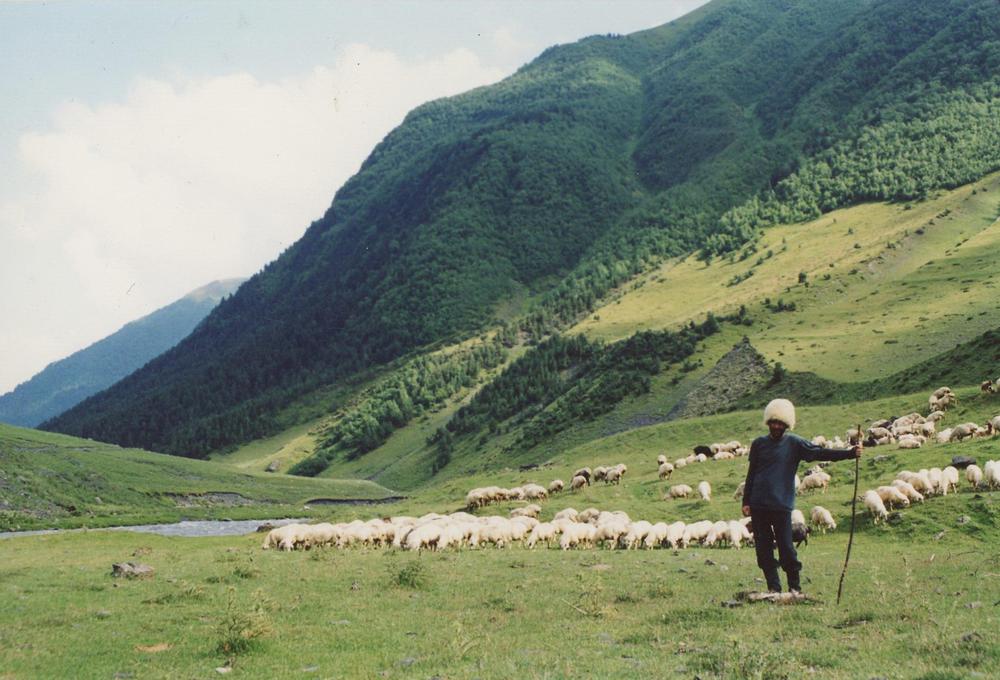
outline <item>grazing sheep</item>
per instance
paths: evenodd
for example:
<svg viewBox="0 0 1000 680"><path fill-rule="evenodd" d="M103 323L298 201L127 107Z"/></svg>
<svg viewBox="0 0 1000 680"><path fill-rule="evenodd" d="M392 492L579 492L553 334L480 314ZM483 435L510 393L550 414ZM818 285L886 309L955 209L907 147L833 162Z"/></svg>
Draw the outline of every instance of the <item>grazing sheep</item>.
<svg viewBox="0 0 1000 680"><path fill-rule="evenodd" d="M970 464L965 471L966 478L971 487L975 490L983 483L983 470L978 466L974 464Z"/></svg>
<svg viewBox="0 0 1000 680"><path fill-rule="evenodd" d="M820 529L825 534L827 530L836 530L836 524L830 511L821 506L814 506L811 510L811 519L812 525Z"/></svg>
<svg viewBox="0 0 1000 680"><path fill-rule="evenodd" d="M713 523L705 538L703 540L703 544L710 547L722 547L729 543L730 539L729 522L721 520Z"/></svg>
<svg viewBox="0 0 1000 680"><path fill-rule="evenodd" d="M549 494L557 493L563 491L564 487L564 482L560 479L554 479L549 485L547 490Z"/></svg>
<svg viewBox="0 0 1000 680"><path fill-rule="evenodd" d="M548 496L548 491L543 487L537 484L527 484L522 487L523 491L523 498L526 500L546 500Z"/></svg>
<svg viewBox="0 0 1000 680"><path fill-rule="evenodd" d="M954 426L951 430L950 442L959 442L977 435L979 428L976 423L967 422Z"/></svg>
<svg viewBox="0 0 1000 680"><path fill-rule="evenodd" d="M797 549L802 543L808 544L808 536L811 531L810 527L803 522L792 522L792 539Z"/></svg>
<svg viewBox="0 0 1000 680"><path fill-rule="evenodd" d="M596 524L600 516L600 511L595 508L588 508L578 514L578 521L582 523L591 523Z"/></svg>
<svg viewBox="0 0 1000 680"><path fill-rule="evenodd" d="M695 542L700 543L706 538L714 523L707 520L703 520L685 526L684 532L682 540L683 545L688 546Z"/></svg>
<svg viewBox="0 0 1000 680"><path fill-rule="evenodd" d="M668 462L666 455L662 454L660 454L657 458L657 465L660 466Z"/></svg>
<svg viewBox="0 0 1000 680"><path fill-rule="evenodd" d="M579 469L573 473L572 477L581 476L585 478L589 485L592 474L591 467L584 467Z"/></svg>
<svg viewBox="0 0 1000 680"><path fill-rule="evenodd" d="M791 511L791 517L790 517L792 524L806 524L804 515L800 509L796 508Z"/></svg>
<svg viewBox="0 0 1000 680"><path fill-rule="evenodd" d="M946 414L942 411L935 411L930 413L926 417L926 421L935 423L935 424L945 417Z"/></svg>
<svg viewBox="0 0 1000 680"><path fill-rule="evenodd" d="M669 524L667 528L666 542L675 550L684 546L684 534L686 526L684 522L680 521Z"/></svg>
<svg viewBox="0 0 1000 680"><path fill-rule="evenodd" d="M987 487L991 489L1000 488L1000 461L994 460L990 460L985 463L983 469L983 481Z"/></svg>
<svg viewBox="0 0 1000 680"><path fill-rule="evenodd" d="M998 415L989 420L986 427L987 433L994 436L1000 433L1000 415Z"/></svg>
<svg viewBox="0 0 1000 680"><path fill-rule="evenodd" d="M626 534L622 540L626 549L635 549L639 547L653 526L650 522L644 520L635 522L630 525Z"/></svg>
<svg viewBox="0 0 1000 680"><path fill-rule="evenodd" d="M303 531L308 530L308 525L294 523L273 529L267 534L262 545L262 549L278 548L285 551L289 551L293 549Z"/></svg>
<svg viewBox="0 0 1000 680"><path fill-rule="evenodd" d="M935 436L935 441L940 444L946 444L950 442L953 431L953 428L948 428L939 432Z"/></svg>
<svg viewBox="0 0 1000 680"><path fill-rule="evenodd" d="M934 467L927 470L927 475L931 483L932 488L935 493L941 495L947 495L948 491L948 485L944 479L942 469Z"/></svg>
<svg viewBox="0 0 1000 680"><path fill-rule="evenodd" d="M658 471L659 479L668 479L671 475L674 470L674 466L668 462L664 462L659 465Z"/></svg>
<svg viewBox="0 0 1000 680"><path fill-rule="evenodd" d="M884 504L881 498L877 492L873 490L867 490L863 496L863 502L866 508L873 517L873 523L877 524L881 520L887 519L888 514Z"/></svg>
<svg viewBox="0 0 1000 680"><path fill-rule="evenodd" d="M605 480L609 468L604 466L598 466L593 469L593 478L593 482Z"/></svg>
<svg viewBox="0 0 1000 680"><path fill-rule="evenodd" d="M553 521L566 520L573 522L577 522L579 513L573 508L565 508L555 514Z"/></svg>
<svg viewBox="0 0 1000 680"><path fill-rule="evenodd" d="M625 537L629 530L631 524L629 521L618 518L612 518L605 521L601 522L599 517L597 524L597 532L595 536L595 542L602 543L609 548L614 548Z"/></svg>
<svg viewBox="0 0 1000 680"><path fill-rule="evenodd" d="M574 492L587 486L588 482L587 478L581 475L576 475L572 478L570 488Z"/></svg>
<svg viewBox="0 0 1000 680"><path fill-rule="evenodd" d="M627 467L623 464L619 464L609 469L608 469L605 475L605 482L609 484L619 484L627 472Z"/></svg>
<svg viewBox="0 0 1000 680"><path fill-rule="evenodd" d="M515 508L510 511L510 518L523 517L537 518L541 511L541 507L536 504L531 504L519 508Z"/></svg>
<svg viewBox="0 0 1000 680"><path fill-rule="evenodd" d="M831 480L831 476L821 470L815 472L811 472L804 477L797 487L799 494L813 489L820 489L825 494Z"/></svg>
<svg viewBox="0 0 1000 680"><path fill-rule="evenodd" d="M668 491L668 498L685 498L691 494L693 490L689 485L683 484L679 484L670 487Z"/></svg>
<svg viewBox="0 0 1000 680"><path fill-rule="evenodd" d="M942 470L942 478L949 492L958 492L959 476L958 469L953 466L949 465Z"/></svg>
<svg viewBox="0 0 1000 680"><path fill-rule="evenodd" d="M668 531L668 525L664 522L657 522L651 526L643 540L643 548L650 549L662 546L666 540Z"/></svg>
<svg viewBox="0 0 1000 680"><path fill-rule="evenodd" d="M906 481L899 479L895 479L890 484L900 490L907 498L910 502L922 502L924 497L913 485Z"/></svg>
<svg viewBox="0 0 1000 680"><path fill-rule="evenodd" d="M909 506L909 500L901 490L894 486L878 486L875 491L886 506L891 509L895 503L905 507Z"/></svg>
<svg viewBox="0 0 1000 680"><path fill-rule="evenodd" d="M740 482L733 494L733 498L738 499L742 498L744 494L745 484L745 480Z"/></svg>
<svg viewBox="0 0 1000 680"><path fill-rule="evenodd" d="M688 464L686 458L680 458L673 462L675 463L674 464L675 468L679 469L684 467Z"/></svg>
<svg viewBox="0 0 1000 680"><path fill-rule="evenodd" d="M698 492L703 500L707 501L711 501L711 487L708 481L700 481L697 487Z"/></svg>
<svg viewBox="0 0 1000 680"><path fill-rule="evenodd" d="M921 448L923 441L922 439L911 434L905 434L900 436L898 443L898 448L900 449L909 450Z"/></svg>
<svg viewBox="0 0 1000 680"><path fill-rule="evenodd" d="M564 551L582 544L592 544L597 534L597 527L586 523L569 525L565 528L560 539L560 548Z"/></svg>

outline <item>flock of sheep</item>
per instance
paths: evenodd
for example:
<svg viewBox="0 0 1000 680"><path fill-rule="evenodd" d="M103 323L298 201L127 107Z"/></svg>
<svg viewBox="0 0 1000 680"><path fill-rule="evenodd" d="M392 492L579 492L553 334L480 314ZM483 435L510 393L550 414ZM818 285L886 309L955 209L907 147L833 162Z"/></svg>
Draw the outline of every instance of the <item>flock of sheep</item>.
<svg viewBox="0 0 1000 680"><path fill-rule="evenodd" d="M876 523L888 517L888 510L896 506L907 507L913 502L923 502L927 497L947 494L958 490L960 477L959 470L954 466L950 465L942 469L935 467L914 472L906 470L899 472L889 485L880 486L873 490L866 490L862 496L862 501ZM1000 460L988 460L981 469L977 464L969 464L965 469L965 477L972 490L987 489L1000 489Z"/></svg>
<svg viewBox="0 0 1000 680"><path fill-rule="evenodd" d="M541 506L533 502L510 511L510 516L477 516L466 510L445 515L429 513L420 517L403 516L335 524L290 524L268 532L262 548L288 550L327 546L342 548L390 546L407 550L509 547L517 542L530 549L541 543L563 549L597 547L625 549L658 548L682 549L694 545L738 548L753 541L751 519L656 522L633 520L624 512L589 508L581 512L568 508L557 512L550 521L540 521ZM930 413L926 416L915 413L874 422L862 434L852 429L845 434L848 442L863 434L867 446L897 443L902 449L919 447L931 435L941 443L1000 433L1000 415L990 420L984 427L968 422L935 434L936 425L955 402L955 394L944 386L929 396ZM865 491L860 498L876 524L888 518L888 510L958 490L960 476L957 466L900 472L890 484ZM546 487L533 483L511 488L492 486L473 489L466 495L466 509L472 511L494 503L514 501L543 501L566 488L562 480L555 479ZM679 468L711 460L719 461L747 455L749 448L736 441L697 447L691 455L670 462L665 454L657 457L658 477L667 480ZM569 490L576 491L598 481L618 485L629 470L624 463L611 466L582 467L572 474ZM971 488L1000 489L1000 461L989 460L982 468L970 463L964 471ZM819 464L795 482L798 492L826 491L832 478ZM822 506L813 506L809 515L812 526L824 532L837 528L832 513ZM806 540L811 530L801 510L792 513L793 537L796 542ZM664 499L685 498L696 492L688 484L671 485ZM812 442L828 448L848 448L842 439L817 436ZM701 501L711 501L712 487L706 480L696 485ZM744 488L741 482L733 496L739 499Z"/></svg>

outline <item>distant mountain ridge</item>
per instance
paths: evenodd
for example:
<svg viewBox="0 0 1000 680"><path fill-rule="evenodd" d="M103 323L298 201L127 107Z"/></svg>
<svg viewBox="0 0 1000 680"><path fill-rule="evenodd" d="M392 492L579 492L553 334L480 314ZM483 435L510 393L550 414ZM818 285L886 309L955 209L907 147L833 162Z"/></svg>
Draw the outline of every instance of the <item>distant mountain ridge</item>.
<svg viewBox="0 0 1000 680"><path fill-rule="evenodd" d="M496 308L514 293L530 296L533 307L511 321L527 340L539 340L570 325L592 309L610 291L665 257L700 251L705 258L731 255L772 223L802 221L862 200L918 200L937 188L959 186L1000 168L1000 47L1000 5L993 0L715 0L670 24L626 36L597 36L551 48L502 82L418 107L376 147L357 173L337 193L329 210L292 246L227 300L186 340L114 387L44 425L57 431L195 457L271 434L320 411L289 413L311 395L407 354L471 337L502 325Z"/></svg>
<svg viewBox="0 0 1000 680"><path fill-rule="evenodd" d="M63 359L53 362L40 372L0 398L0 422L27 427L34 427L72 407L87 398L107 388L175 345L190 333L218 304L224 297L233 293L247 279L235 278L216 281L199 288L180 299L124 326L118 331Z"/></svg>

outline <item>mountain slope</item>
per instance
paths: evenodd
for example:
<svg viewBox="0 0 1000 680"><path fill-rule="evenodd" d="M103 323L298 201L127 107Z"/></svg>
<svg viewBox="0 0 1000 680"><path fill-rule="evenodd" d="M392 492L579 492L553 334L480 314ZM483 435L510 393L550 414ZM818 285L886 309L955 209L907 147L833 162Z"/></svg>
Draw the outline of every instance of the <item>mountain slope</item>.
<svg viewBox="0 0 1000 680"><path fill-rule="evenodd" d="M609 291L664 257L702 250L704 258L733 252L772 223L801 221L861 200L915 198L941 187L958 186L1000 167L997 61L1000 44L968 42L1000 30L1000 8L993 2L814 0L810 2L719 0L670 25L628 36L602 36L551 49L500 84L421 106L382 142L303 238L217 309L189 339L119 385L48 424L53 429L195 457L275 432L289 423L281 411L305 394L420 348L467 337L491 325L497 304L514 291L529 291L539 299L529 316L514 323L536 339L577 320Z"/></svg>
<svg viewBox="0 0 1000 680"><path fill-rule="evenodd" d="M162 308L126 325L111 335L48 366L30 379L0 397L0 422L32 427L61 413L133 372L186 337L217 305L222 298L233 293L245 279L230 279L211 283Z"/></svg>

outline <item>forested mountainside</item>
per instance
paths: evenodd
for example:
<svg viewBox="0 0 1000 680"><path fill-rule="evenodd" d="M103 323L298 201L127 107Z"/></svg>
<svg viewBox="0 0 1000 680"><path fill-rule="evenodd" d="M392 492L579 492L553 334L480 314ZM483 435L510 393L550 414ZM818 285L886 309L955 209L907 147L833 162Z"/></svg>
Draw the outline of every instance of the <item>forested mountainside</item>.
<svg viewBox="0 0 1000 680"><path fill-rule="evenodd" d="M34 427L74 406L88 397L110 386L182 340L215 308L222 298L233 293L245 279L230 279L213 282L194 291L174 302L126 325L114 333L63 359L54 362L7 394L0 396L0 422L29 427Z"/></svg>
<svg viewBox="0 0 1000 680"><path fill-rule="evenodd" d="M732 253L773 222L800 221L864 199L919 199L935 188L955 187L1000 167L1000 6L992 0L717 0L668 25L626 36L598 36L548 50L503 82L419 107L375 149L360 170L337 194L328 212L296 243L226 301L185 341L110 389L46 424L49 429L193 457L277 430L281 409L311 392L421 348L473 336L498 325L497 304L528 291L531 307L514 311L504 334L519 330L536 341L580 317L611 289L665 256L698 251L707 259Z"/></svg>

